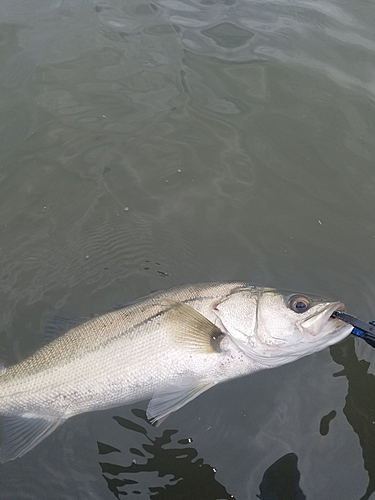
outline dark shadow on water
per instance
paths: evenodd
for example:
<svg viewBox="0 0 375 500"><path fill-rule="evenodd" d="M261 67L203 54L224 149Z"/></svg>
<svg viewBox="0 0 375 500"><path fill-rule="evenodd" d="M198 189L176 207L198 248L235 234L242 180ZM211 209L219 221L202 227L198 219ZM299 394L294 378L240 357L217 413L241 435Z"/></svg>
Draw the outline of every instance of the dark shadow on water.
<svg viewBox="0 0 375 500"><path fill-rule="evenodd" d="M345 367L341 372L335 374L336 377L345 376L348 381L348 392L343 410L345 416L348 422L358 436L363 455L364 467L368 473L369 481L366 492L359 500L368 500L375 490L375 380L375 376L368 372L369 363L364 360L359 360L356 354L354 346L354 338L350 337L345 342L330 348L331 354L335 362Z"/></svg>
<svg viewBox="0 0 375 500"><path fill-rule="evenodd" d="M155 432L155 428L150 425L143 410L135 409L131 412L142 421L142 425L121 417L113 417L124 428L144 435L145 442L140 449L129 448L134 457L130 465L122 465L106 462L100 462L103 475L111 492L119 499L128 496L132 498L147 498L161 500L218 500L235 499L227 492L226 488L215 479L216 470L211 466L205 463L203 459L198 457L198 452L191 445L191 439L184 439L174 440L173 436L179 432L175 430L165 430L160 437L151 437ZM104 455L121 451L111 446L98 442L99 454ZM149 486L154 480L158 485Z"/></svg>
<svg viewBox="0 0 375 500"><path fill-rule="evenodd" d="M259 487L260 494L256 496L261 500L304 500L307 499L299 485L300 477L300 473L297 466L298 458L296 454L292 453L288 453L280 458L269 467L265 472L261 483Z"/></svg>
<svg viewBox="0 0 375 500"><path fill-rule="evenodd" d="M145 440L140 449L136 448L128 449L134 457L130 465L123 465L107 462L100 462L103 476L110 491L119 499L128 496L135 498L146 498L161 500L218 500L235 499L215 477L216 469L205 463L203 459L198 457L198 451L191 446L191 439L172 439L179 432L175 430L164 430L159 437L151 437L155 432L155 427L151 426L143 410L135 409L131 412L141 420L142 424L120 417L113 417L123 428L143 435ZM271 465L264 473L257 497L261 500L306 500L305 496L299 485L300 473L297 466L298 458L295 453L288 453ZM99 454L104 455L121 451L110 445L98 442ZM155 479L157 475L157 485L150 485ZM162 487L160 478L164 478ZM148 472L148 477L143 475Z"/></svg>

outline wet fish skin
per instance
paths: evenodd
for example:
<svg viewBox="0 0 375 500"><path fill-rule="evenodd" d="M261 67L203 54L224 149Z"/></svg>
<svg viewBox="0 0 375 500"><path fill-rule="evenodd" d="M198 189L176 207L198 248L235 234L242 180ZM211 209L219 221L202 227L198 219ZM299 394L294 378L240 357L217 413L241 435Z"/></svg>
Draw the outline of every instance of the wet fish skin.
<svg viewBox="0 0 375 500"><path fill-rule="evenodd" d="M11 460L25 454L67 419L75 414L122 405L149 398L148 416L153 422L162 419L217 383L291 361L338 341L350 333L350 327L339 320L328 320L328 312L342 305L313 299L309 317L290 311L286 293L280 293L272 289L253 287L241 282L228 283L188 285L163 292L133 303L126 307L95 318L69 331L22 362L8 368L0 375L0 422L2 429L1 461ZM314 319L314 314L320 315L324 336L313 341L311 323L317 331L319 324ZM268 316L274 317L277 325L292 332L287 334L273 326L267 326ZM268 334L268 328L277 330L276 337ZM302 324L309 322L310 331L306 333Z"/></svg>
<svg viewBox="0 0 375 500"><path fill-rule="evenodd" d="M175 300L198 311L206 311L206 316L217 322L209 307L212 302L220 299L222 293L229 294L234 287L225 285L217 290L201 290L202 297L195 298L186 290L172 290L95 318L69 331L64 335L41 349L24 361L7 369L4 375L0 377L0 414L13 415L21 412L67 417L93 409L102 409L150 397L157 388L173 382L184 383L185 371L192 372L191 361L181 358L187 348L200 358L194 362L199 379L206 375L212 378L210 358L211 352L189 344L189 339L180 338L175 331L178 326L170 318L164 320L172 308L164 300ZM244 355L233 345L244 360ZM232 342L225 338L224 344ZM233 369L228 365L225 371ZM93 401L94 393L97 400Z"/></svg>

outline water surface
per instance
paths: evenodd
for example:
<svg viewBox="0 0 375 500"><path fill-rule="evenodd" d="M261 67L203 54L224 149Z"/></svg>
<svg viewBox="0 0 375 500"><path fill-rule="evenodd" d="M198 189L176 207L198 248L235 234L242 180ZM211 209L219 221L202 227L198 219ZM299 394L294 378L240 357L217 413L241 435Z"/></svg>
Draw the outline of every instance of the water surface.
<svg viewBox="0 0 375 500"><path fill-rule="evenodd" d="M41 344L49 324L61 317L85 317L105 311L148 292L190 282L238 279L285 289L316 293L343 300L350 311L369 320L375 317L375 273L374 268L375 216L375 74L374 7L371 2L338 0L290 1L203 0L199 1L41 0L3 0L0 5L0 257L1 347L6 363L22 359ZM375 499L374 438L374 352L366 345L349 338L340 345L289 365L217 386L167 419L158 430L141 419L146 403L75 417L23 458L0 467L0 497L5 500L65 498L92 499L134 498L292 500L308 499L353 500Z"/></svg>

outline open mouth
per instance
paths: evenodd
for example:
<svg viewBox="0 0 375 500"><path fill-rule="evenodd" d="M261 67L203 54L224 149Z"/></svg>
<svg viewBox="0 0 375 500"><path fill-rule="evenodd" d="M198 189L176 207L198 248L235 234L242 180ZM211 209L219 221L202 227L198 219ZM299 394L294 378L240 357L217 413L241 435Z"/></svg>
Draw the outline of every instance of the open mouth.
<svg viewBox="0 0 375 500"><path fill-rule="evenodd" d="M335 312L339 312L344 311L345 307L344 303L338 302L329 303L323 310L307 319L302 322L300 326L307 333L313 336L324 334L332 333L346 325L346 323L338 318L335 317Z"/></svg>

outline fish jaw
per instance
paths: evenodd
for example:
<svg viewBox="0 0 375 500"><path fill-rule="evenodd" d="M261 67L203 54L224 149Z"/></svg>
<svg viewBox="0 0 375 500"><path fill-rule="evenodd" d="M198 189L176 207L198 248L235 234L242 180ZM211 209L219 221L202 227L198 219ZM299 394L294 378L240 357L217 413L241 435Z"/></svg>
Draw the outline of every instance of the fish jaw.
<svg viewBox="0 0 375 500"><path fill-rule="evenodd" d="M332 302L334 303L329 303L320 311L296 324L302 333L313 336L322 335L332 333L348 324L337 318L333 318L332 314L337 311L343 311L345 308L344 304L340 302Z"/></svg>
<svg viewBox="0 0 375 500"><path fill-rule="evenodd" d="M242 351L252 360L265 368L270 368L280 366L297 360L304 357L320 351L345 339L351 332L353 326L345 324L333 333L328 333L318 337L310 337L309 341L289 346L278 345L276 346L268 346L252 339L251 343L244 343L235 338L232 339Z"/></svg>

